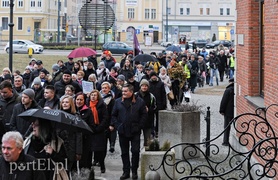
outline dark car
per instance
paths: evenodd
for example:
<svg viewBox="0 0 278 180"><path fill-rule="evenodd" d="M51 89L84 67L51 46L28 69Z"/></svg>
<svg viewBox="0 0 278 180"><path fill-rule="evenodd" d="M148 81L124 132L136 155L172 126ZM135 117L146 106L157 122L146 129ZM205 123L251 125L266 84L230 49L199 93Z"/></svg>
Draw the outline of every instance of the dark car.
<svg viewBox="0 0 278 180"><path fill-rule="evenodd" d="M207 42L206 40L199 39L194 41L197 47L202 48L206 46Z"/></svg>
<svg viewBox="0 0 278 180"><path fill-rule="evenodd" d="M221 44L222 44L226 47L230 47L232 45L231 41L225 40L219 40L215 41L211 43L206 44L206 48L214 48L220 45Z"/></svg>
<svg viewBox="0 0 278 180"><path fill-rule="evenodd" d="M112 42L108 42L103 45L102 48L103 51L107 50L111 52L113 54L121 54L126 53L130 51L133 51L133 47L130 46L123 42L120 42L114 41Z"/></svg>

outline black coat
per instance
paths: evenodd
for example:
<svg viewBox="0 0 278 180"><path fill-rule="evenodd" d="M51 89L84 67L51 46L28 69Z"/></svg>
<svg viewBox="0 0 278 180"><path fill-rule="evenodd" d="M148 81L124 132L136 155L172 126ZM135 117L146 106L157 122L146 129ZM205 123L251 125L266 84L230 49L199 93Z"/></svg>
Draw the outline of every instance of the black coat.
<svg viewBox="0 0 278 180"><path fill-rule="evenodd" d="M27 165L25 166L24 166L26 170L21 170L18 168L14 171L12 171L11 167L13 167L10 163L6 162L4 158L1 155L0 158L0 180L12 180L16 179L25 180L46 180L46 178L43 172L38 170L37 162L34 157L33 157L29 155L25 155L23 150L22 150L19 157L18 161L16 162L18 167L21 165L19 164ZM33 167L33 163L30 162L34 162L36 163ZM30 163L29 166L27 168L28 163ZM29 167L28 171L27 169Z"/></svg>
<svg viewBox="0 0 278 180"><path fill-rule="evenodd" d="M106 105L103 100L99 100L97 105L96 106L98 113L99 123L98 125L94 123L94 128L93 130L94 132L92 136L92 151L106 151L107 149L107 140L105 132L108 126L108 113Z"/></svg>
<svg viewBox="0 0 278 180"><path fill-rule="evenodd" d="M115 127L117 130L119 135L121 135L127 137L132 137L132 136L140 134L142 129L144 128L145 123L147 116L146 106L144 100L139 97L135 97L135 95L133 95L131 103L127 106L125 105L125 101L127 101L120 98L116 99L114 107L113 106L111 125Z"/></svg>
<svg viewBox="0 0 278 180"><path fill-rule="evenodd" d="M72 71L72 70L74 66L74 62L70 63L69 62L65 62L64 64L66 68L70 71Z"/></svg>
<svg viewBox="0 0 278 180"><path fill-rule="evenodd" d="M81 87L77 82L70 80L70 82L66 84L63 80L62 78L61 80L55 83L54 86L56 92L54 93L59 97L57 98L61 98L65 93L65 86L68 85L72 85L75 89L75 94L77 94L77 93L82 91L82 88Z"/></svg>
<svg viewBox="0 0 278 180"><path fill-rule="evenodd" d="M88 77L92 74L95 74L96 76L96 71L93 69L88 69L84 71L85 75L83 79L86 81L88 81Z"/></svg>
<svg viewBox="0 0 278 180"><path fill-rule="evenodd" d="M39 101L44 98L44 89L41 85L38 89L35 89L33 86L32 89L34 90L35 94L35 98L36 102L40 102Z"/></svg>
<svg viewBox="0 0 278 180"><path fill-rule="evenodd" d="M190 86L191 88L195 88L197 85L197 74L192 74L191 72L190 77ZM192 67L191 66L191 70L196 70L198 73L199 69L199 68L197 60L192 61L191 59L190 63Z"/></svg>
<svg viewBox="0 0 278 180"><path fill-rule="evenodd" d="M227 56L225 55L220 56L222 55L218 55L217 57L219 58L220 62L219 67L218 65L218 70L221 71L225 71L225 68L229 67L227 65Z"/></svg>
<svg viewBox="0 0 278 180"><path fill-rule="evenodd" d="M163 110L167 108L166 92L165 91L164 84L161 80L155 81L150 80L149 83L150 84L149 91L155 96L157 104L157 110Z"/></svg>
<svg viewBox="0 0 278 180"><path fill-rule="evenodd" d="M14 107L17 103L21 102L21 98L18 94L14 93L13 97L7 101L0 97L0 138L2 133L3 134L8 131L10 131L10 122L12 114Z"/></svg>
<svg viewBox="0 0 278 180"><path fill-rule="evenodd" d="M20 132L25 138L27 136L24 136L30 134L27 132L29 127L30 127L31 123L31 122L25 120L17 116L21 113L29 109L38 108L36 109L41 108L36 102L37 101L32 101L32 102L31 106L27 109L26 110L24 106L21 102L15 105L14 108L11 118L10 125L11 130Z"/></svg>
<svg viewBox="0 0 278 180"><path fill-rule="evenodd" d="M53 101L54 99L53 107L49 107L49 108L54 109L60 109L60 100L55 94ZM45 107L46 99L43 97L38 103L38 105L42 107L43 109Z"/></svg>
<svg viewBox="0 0 278 180"><path fill-rule="evenodd" d="M222 98L220 105L220 109L219 112L224 114L224 116L230 117L234 117L234 83L232 83L227 86Z"/></svg>
<svg viewBox="0 0 278 180"><path fill-rule="evenodd" d="M112 67L114 67L115 63L112 59L111 57L110 60L106 60L108 59L104 60L105 67L110 70L108 71L111 71Z"/></svg>
<svg viewBox="0 0 278 180"><path fill-rule="evenodd" d="M157 105L156 100L153 94L149 92L146 92L144 93L140 91L137 94L136 92L136 96L138 96L143 99L147 107L148 107L147 118L144 125L144 128L153 128L154 126L154 115Z"/></svg>

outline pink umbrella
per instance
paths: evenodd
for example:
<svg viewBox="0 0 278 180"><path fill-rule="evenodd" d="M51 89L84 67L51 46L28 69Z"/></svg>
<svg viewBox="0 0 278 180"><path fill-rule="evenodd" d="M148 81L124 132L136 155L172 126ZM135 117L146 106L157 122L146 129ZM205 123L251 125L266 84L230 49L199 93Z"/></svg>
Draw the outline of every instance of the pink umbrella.
<svg viewBox="0 0 278 180"><path fill-rule="evenodd" d="M75 49L68 55L68 58L72 58L87 57L92 55L96 55L97 53L96 51L90 48L84 47L80 47Z"/></svg>

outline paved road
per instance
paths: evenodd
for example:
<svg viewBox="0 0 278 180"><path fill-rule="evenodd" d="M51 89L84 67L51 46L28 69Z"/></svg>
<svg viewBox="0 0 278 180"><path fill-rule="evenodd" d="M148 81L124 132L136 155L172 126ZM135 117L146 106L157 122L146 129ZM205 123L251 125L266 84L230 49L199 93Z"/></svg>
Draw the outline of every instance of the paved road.
<svg viewBox="0 0 278 180"><path fill-rule="evenodd" d="M223 131L223 123L224 119L222 115L220 115L219 110L219 105L225 88L228 84L228 80L225 78L224 82L220 82L219 86L214 86L212 87L207 85L202 88L197 88L195 94L192 94L192 100L197 101L199 105L203 105L203 110L206 110L208 106L210 106L211 114L211 138L215 137ZM104 179L111 180L117 180L122 174L122 163L120 153L120 149L118 139L116 145L116 150L113 154L109 152L108 153L105 161L106 165L106 173L102 174L100 171L100 167L95 167L95 172L96 176ZM201 115L201 133L200 142L206 137L206 123L204 119L204 115ZM222 137L217 140L217 146L221 147ZM223 146L223 149L221 149L221 153L226 153L227 148ZM139 166L138 174L140 180L140 168ZM144 140L141 138L141 142Z"/></svg>

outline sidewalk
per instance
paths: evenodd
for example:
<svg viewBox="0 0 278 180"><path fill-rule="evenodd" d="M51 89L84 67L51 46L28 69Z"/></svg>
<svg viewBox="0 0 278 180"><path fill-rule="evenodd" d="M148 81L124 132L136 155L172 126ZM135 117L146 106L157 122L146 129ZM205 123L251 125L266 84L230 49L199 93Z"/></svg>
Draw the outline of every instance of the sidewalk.
<svg viewBox="0 0 278 180"><path fill-rule="evenodd" d="M225 78L224 82L220 82L218 86L210 86L206 85L202 88L196 88L195 94L191 94L193 101L198 101L198 105L203 105L203 109L206 111L208 106L210 106L211 114L211 138L215 137L223 131L224 121L223 116L219 114L219 107L222 96L226 86L228 85L228 80ZM119 143L117 138L115 149L115 152L113 153L108 152L105 162L106 166L106 173L100 173L100 167L95 167L95 177L100 179L113 180L118 180L122 174L122 164ZM200 141L203 141L206 135L206 123L204 119L204 115L201 115L201 136ZM140 167L139 163L138 175L140 180L141 178ZM222 139L220 138L217 143L220 147ZM223 148L222 153L225 154L225 148ZM141 136L141 144L143 141L143 136ZM128 179L131 180L131 178Z"/></svg>

